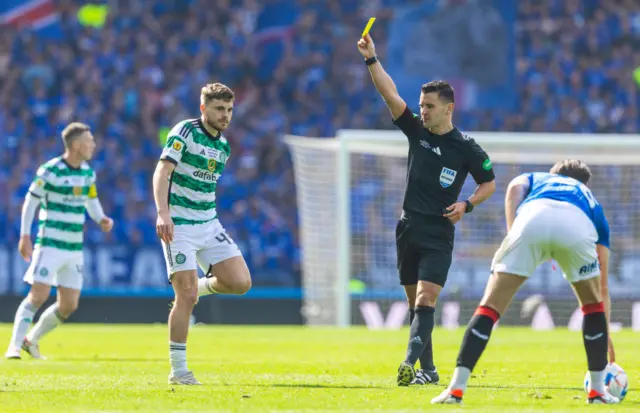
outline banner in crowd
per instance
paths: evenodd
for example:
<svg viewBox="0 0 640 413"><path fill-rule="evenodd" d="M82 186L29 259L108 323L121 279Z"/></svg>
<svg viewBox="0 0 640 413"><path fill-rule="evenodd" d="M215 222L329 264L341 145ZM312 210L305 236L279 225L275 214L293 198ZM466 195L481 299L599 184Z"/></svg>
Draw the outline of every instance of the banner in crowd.
<svg viewBox="0 0 640 413"><path fill-rule="evenodd" d="M172 290L168 282L164 257L160 246L151 246L136 248L125 245L115 246L99 246L86 249L84 255L84 295L105 296L172 296ZM477 299L481 297L489 274L487 262L467 258L454 260L442 298L461 299ZM633 255L622 257L612 253L610 283L610 292L613 299L640 299L640 282L636 276L640 265L640 258ZM399 286L395 269L390 267L376 270L371 269L364 286L357 291L352 290L354 300L404 300L404 292ZM564 279L559 269L550 263L542 266L527 282L522 289L522 295L541 294L549 298L575 300L569 285ZM23 295L27 287L22 279L28 265L19 254L16 246L0 245L0 295ZM263 288L257 282L247 296L253 298L299 298L303 293L297 288L272 286Z"/></svg>

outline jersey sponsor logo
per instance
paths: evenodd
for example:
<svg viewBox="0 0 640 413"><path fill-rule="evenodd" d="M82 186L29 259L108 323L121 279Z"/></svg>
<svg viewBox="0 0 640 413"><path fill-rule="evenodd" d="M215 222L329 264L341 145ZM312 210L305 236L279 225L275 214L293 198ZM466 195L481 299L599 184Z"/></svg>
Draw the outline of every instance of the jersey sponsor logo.
<svg viewBox="0 0 640 413"><path fill-rule="evenodd" d="M483 162L482 167L483 169L487 171L491 170L492 166L492 163L490 159L487 159Z"/></svg>
<svg viewBox="0 0 640 413"><path fill-rule="evenodd" d="M581 267L579 271L579 275L589 275L596 271L599 267L598 264L598 260L596 260L590 264L586 264Z"/></svg>
<svg viewBox="0 0 640 413"><path fill-rule="evenodd" d="M443 167L440 174L439 180L440 184L443 188L447 188L453 184L455 180L456 174L457 176L457 171L444 167Z"/></svg>
<svg viewBox="0 0 640 413"><path fill-rule="evenodd" d="M201 179L207 181L216 182L219 177L219 174L213 174L203 171L197 170L192 173L193 177Z"/></svg>
<svg viewBox="0 0 640 413"><path fill-rule="evenodd" d="M185 263L186 262L186 258L185 254L181 253L178 253L175 258L175 262L180 265Z"/></svg>
<svg viewBox="0 0 640 413"><path fill-rule="evenodd" d="M74 193L74 196L66 196L62 198L63 203L70 204L73 206L75 204L79 206L79 205L83 205L85 201L84 197L76 196Z"/></svg>

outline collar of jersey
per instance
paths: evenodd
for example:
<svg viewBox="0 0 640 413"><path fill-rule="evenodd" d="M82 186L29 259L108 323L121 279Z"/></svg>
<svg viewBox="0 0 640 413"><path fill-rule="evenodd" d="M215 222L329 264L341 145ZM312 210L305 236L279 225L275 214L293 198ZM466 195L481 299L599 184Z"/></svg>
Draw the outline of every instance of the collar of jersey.
<svg viewBox="0 0 640 413"><path fill-rule="evenodd" d="M198 125L203 132L204 132L206 136L213 140L219 140L221 136L221 132L219 130L218 132L218 136L215 136L210 133L205 127L202 122L201 118L198 118Z"/></svg>

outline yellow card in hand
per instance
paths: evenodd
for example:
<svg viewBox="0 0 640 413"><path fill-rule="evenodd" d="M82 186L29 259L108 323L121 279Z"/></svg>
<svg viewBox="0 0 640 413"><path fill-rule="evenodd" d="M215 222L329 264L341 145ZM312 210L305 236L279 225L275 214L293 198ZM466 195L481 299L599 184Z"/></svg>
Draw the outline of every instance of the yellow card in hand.
<svg viewBox="0 0 640 413"><path fill-rule="evenodd" d="M372 26L376 19L375 17L371 17L368 22L362 33L362 37L365 37L369 32Z"/></svg>

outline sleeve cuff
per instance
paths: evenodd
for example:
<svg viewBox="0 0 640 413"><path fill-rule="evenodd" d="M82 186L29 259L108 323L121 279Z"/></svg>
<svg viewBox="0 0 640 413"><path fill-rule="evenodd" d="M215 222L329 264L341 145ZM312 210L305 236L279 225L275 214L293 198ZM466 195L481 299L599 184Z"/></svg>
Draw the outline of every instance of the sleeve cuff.
<svg viewBox="0 0 640 413"><path fill-rule="evenodd" d="M178 162L178 161L168 156L163 156L165 157L160 158L160 160L165 160L170 162L177 166Z"/></svg>

